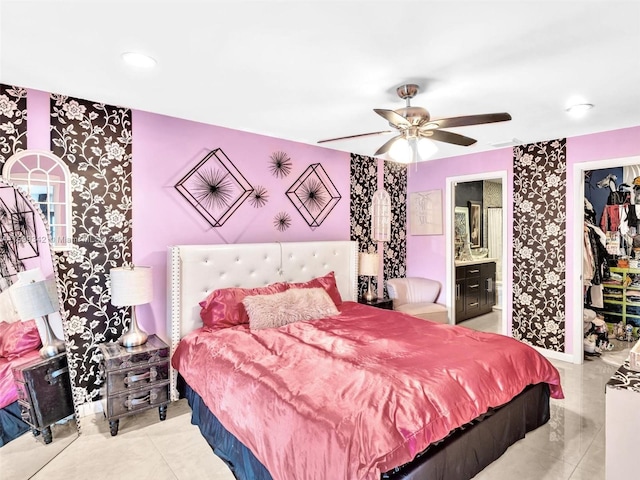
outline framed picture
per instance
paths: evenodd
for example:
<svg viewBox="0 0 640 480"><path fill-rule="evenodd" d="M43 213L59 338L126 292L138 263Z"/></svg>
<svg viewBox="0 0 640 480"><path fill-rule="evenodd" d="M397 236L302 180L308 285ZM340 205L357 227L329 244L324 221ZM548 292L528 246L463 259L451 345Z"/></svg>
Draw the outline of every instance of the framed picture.
<svg viewBox="0 0 640 480"><path fill-rule="evenodd" d="M464 246L469 240L469 211L467 207L455 207L454 214L454 221L455 243L460 247Z"/></svg>
<svg viewBox="0 0 640 480"><path fill-rule="evenodd" d="M439 235L443 234L442 214L442 194L441 190L433 190L429 191L409 193L410 227L409 233L412 235Z"/></svg>
<svg viewBox="0 0 640 480"><path fill-rule="evenodd" d="M482 212L481 203L476 201L468 201L469 221L469 235L471 248L480 248L482 245Z"/></svg>

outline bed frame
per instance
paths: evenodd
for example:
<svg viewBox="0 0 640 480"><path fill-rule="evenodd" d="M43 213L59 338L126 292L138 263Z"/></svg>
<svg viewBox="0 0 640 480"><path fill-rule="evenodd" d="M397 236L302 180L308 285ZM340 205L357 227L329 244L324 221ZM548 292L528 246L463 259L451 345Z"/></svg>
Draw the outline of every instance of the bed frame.
<svg viewBox="0 0 640 480"><path fill-rule="evenodd" d="M202 325L199 304L214 289L239 286L248 288L266 285L275 282L303 282L334 270L338 288L344 300L357 300L357 278L358 244L351 241L329 241L325 242L263 243L254 244L175 246L169 248L169 288L168 309L171 326L171 354L173 354L181 338ZM429 480L434 479L458 480L469 479L504 453L509 446L524 437L525 433L545 424L550 418L549 389L546 384L539 384L528 388L506 405L494 410L451 433L445 440L429 447L412 462L383 475L383 479ZM231 436L204 405L199 396L187 385L180 391L187 396L192 410L192 423L197 424L216 454L226 462L238 478L272 479L270 475L247 448ZM172 367L170 373L172 402L179 399L177 372Z"/></svg>
<svg viewBox="0 0 640 480"><path fill-rule="evenodd" d="M170 264L168 309L171 328L171 356L182 338L190 332L202 326L199 304L215 289L231 287L253 288L276 282L304 282L334 271L337 285L343 300L357 300L357 276L358 244L354 241L324 241L320 242L302 242L217 245L182 245L169 247L169 266ZM171 401L178 400L177 377L175 370L170 368Z"/></svg>

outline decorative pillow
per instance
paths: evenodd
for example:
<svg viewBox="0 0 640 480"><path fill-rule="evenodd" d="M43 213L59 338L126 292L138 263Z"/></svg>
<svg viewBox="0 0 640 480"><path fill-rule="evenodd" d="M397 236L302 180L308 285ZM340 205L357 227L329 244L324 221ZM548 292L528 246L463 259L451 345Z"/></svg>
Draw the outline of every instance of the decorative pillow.
<svg viewBox="0 0 640 480"><path fill-rule="evenodd" d="M0 356L12 360L22 355L27 352L38 349L41 345L41 341L35 320L29 320L29 321L8 323L4 321L0 321Z"/></svg>
<svg viewBox="0 0 640 480"><path fill-rule="evenodd" d="M252 331L266 328L274 328L298 321L311 320L337 315L339 312L329 295L323 288L291 288L284 292L268 295L246 296L243 301L249 316L249 324Z"/></svg>
<svg viewBox="0 0 640 480"><path fill-rule="evenodd" d="M332 271L321 277L317 277L309 281L300 283L290 283L288 288L323 288L328 294L336 306L342 305L342 299L336 283L335 275L333 271Z"/></svg>
<svg viewBox="0 0 640 480"><path fill-rule="evenodd" d="M216 329L227 328L243 324L249 324L249 318L242 302L245 297L249 295L268 295L283 292L287 289L286 283L274 283L264 287L248 288L233 287L215 290L203 301L199 303L201 310L200 315L205 326Z"/></svg>

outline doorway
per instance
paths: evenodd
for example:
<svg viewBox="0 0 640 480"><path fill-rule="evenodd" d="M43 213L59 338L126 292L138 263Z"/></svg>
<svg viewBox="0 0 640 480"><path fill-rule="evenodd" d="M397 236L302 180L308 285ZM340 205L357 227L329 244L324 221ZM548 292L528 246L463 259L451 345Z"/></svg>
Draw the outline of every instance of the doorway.
<svg viewBox="0 0 640 480"><path fill-rule="evenodd" d="M585 176L587 172L602 174L605 171L622 171L625 167L629 169L633 177L640 175L638 167L640 163L640 157L637 156L581 163L574 165L574 176L575 184L574 207L576 212L574 217L573 234L575 239L582 239L585 222L585 199L589 198L596 211L602 210L604 202L596 196L606 196L609 190L605 187L600 191L586 191L586 180ZM574 265L579 266L579 281L573 282L573 309L576 313L574 325L572 344L574 350L573 363L582 363L584 356L584 348L585 327L582 321L586 302L583 281L585 276L583 260L585 253L584 242L580 241L581 248L574 248ZM623 311L618 312L615 307L621 303L625 314L629 313L630 323L636 325L640 321L636 316L637 312L632 309L627 309L622 302L616 299L607 299L608 295L604 294L602 309L596 309L609 323L613 323L622 316ZM622 174L619 174L618 183L626 183ZM622 250L615 254L625 256ZM596 225L600 225L600 221L596 221Z"/></svg>
<svg viewBox="0 0 640 480"><path fill-rule="evenodd" d="M452 323L460 323L471 328L508 335L506 292L510 291L510 281L506 273L508 260L507 255L507 171L497 171L457 177L448 177L446 185L446 221L449 240L446 245L447 279L447 303L450 307Z"/></svg>

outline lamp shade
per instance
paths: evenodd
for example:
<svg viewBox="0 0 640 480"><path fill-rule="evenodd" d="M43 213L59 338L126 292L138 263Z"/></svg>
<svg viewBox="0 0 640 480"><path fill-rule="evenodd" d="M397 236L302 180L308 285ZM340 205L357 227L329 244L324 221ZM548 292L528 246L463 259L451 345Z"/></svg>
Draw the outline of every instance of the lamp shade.
<svg viewBox="0 0 640 480"><path fill-rule="evenodd" d="M152 281L152 274L151 267L145 267L135 266L133 267L125 267L115 268L110 270L111 280L111 303L115 306L129 306L145 304L151 302L153 298Z"/></svg>
<svg viewBox="0 0 640 480"><path fill-rule="evenodd" d="M51 300L45 281L38 281L16 286L10 290L13 298L13 302L19 317L23 321L45 316L58 310Z"/></svg>
<svg viewBox="0 0 640 480"><path fill-rule="evenodd" d="M377 254L363 253L359 253L359 274L363 276L378 276L378 270L379 262Z"/></svg>

